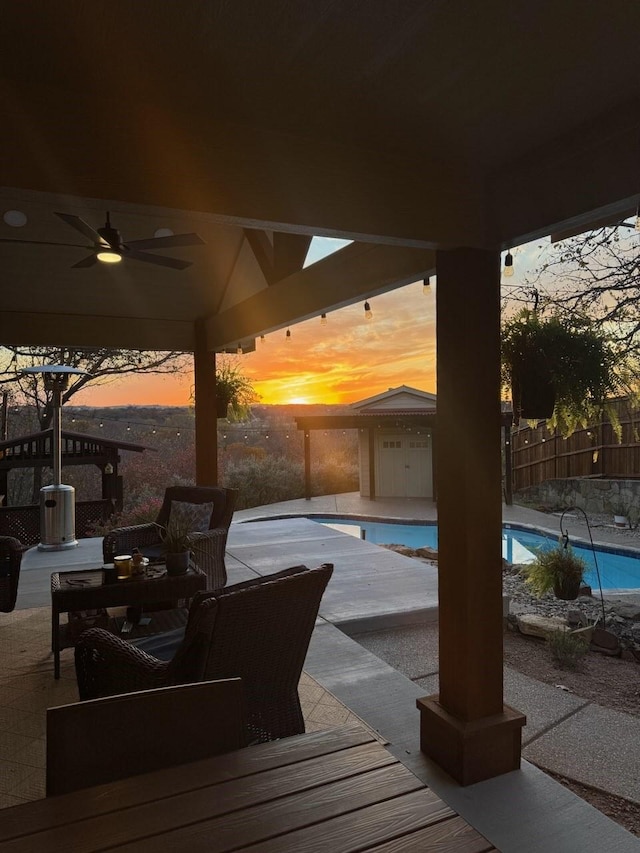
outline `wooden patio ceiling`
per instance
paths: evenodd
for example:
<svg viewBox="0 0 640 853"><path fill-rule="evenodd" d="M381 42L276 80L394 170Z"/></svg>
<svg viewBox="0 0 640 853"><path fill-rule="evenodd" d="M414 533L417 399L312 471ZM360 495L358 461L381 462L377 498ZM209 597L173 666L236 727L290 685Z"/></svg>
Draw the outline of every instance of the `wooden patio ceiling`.
<svg viewBox="0 0 640 853"><path fill-rule="evenodd" d="M0 208L24 210L29 220L21 229L0 222L0 239L51 241L55 246L0 242L2 289L1 342L192 349L195 319L204 321L207 345L214 350L411 281L435 270L434 250L463 246L498 248L553 231L584 226L597 217L625 215L636 206L640 187L640 105L637 63L638 4L530 3L520 0L495 0L491 4L408 2L335 3L330 0L211 2L35 0L3 9L0 160ZM164 252L194 262L183 273L129 260L113 267L71 268L84 252L61 244L82 242L53 212L70 212L100 227L107 209L126 240L148 238L160 227L199 233L206 245ZM313 234L347 237L357 242L312 268L299 270L307 240Z"/></svg>

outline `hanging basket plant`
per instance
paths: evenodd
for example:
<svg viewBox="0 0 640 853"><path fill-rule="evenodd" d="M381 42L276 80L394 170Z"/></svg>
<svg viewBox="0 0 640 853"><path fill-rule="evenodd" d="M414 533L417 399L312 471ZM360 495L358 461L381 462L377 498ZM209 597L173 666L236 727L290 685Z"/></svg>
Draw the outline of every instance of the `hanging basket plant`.
<svg viewBox="0 0 640 853"><path fill-rule="evenodd" d="M216 412L218 418L226 418L237 421L242 420L247 417L251 403L255 402L258 398L251 382L240 370L239 366L229 358L222 358L216 370Z"/></svg>
<svg viewBox="0 0 640 853"><path fill-rule="evenodd" d="M502 326L502 376L504 383L511 386L514 415L516 419L549 420L549 426L567 437L576 429L599 417L606 405L606 398L616 392L615 356L605 336L593 327L587 319L555 316L541 318L537 312L524 309Z"/></svg>

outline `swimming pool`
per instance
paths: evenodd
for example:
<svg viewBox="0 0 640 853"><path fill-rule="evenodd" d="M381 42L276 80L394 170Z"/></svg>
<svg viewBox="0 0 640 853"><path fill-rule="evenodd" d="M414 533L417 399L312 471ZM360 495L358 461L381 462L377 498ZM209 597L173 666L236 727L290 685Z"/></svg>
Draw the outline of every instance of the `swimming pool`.
<svg viewBox="0 0 640 853"><path fill-rule="evenodd" d="M428 547L434 549L438 548L437 527L435 523L407 523L322 516L308 516L312 520L377 544L401 544L411 548ZM615 590L634 590L640 588L640 553L636 556L629 550L596 546L597 561L603 588L608 591ZM506 524L502 530L502 552L505 559L512 563L528 563L534 559L536 549L547 550L557 546L559 534L546 534L542 532ZM595 590L599 589L593 552L590 545L581 544L572 538L571 544L577 554L584 559L587 566L585 581Z"/></svg>

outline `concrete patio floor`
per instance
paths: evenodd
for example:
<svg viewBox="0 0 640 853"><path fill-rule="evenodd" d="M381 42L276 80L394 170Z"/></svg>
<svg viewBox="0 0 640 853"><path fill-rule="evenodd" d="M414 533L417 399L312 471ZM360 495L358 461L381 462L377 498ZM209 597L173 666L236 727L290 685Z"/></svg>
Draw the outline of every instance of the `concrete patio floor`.
<svg viewBox="0 0 640 853"><path fill-rule="evenodd" d="M241 511L235 515L228 542L229 583L298 563L334 562L334 575L324 597L305 666L312 690L328 691L338 704L336 715L320 710L326 725L337 724L344 713L356 714L390 743L388 748L501 851L640 851L640 841L524 760L521 771L462 789L420 753L418 739L419 721L414 699L437 690L437 649L421 650L420 671L408 676L382 660L405 642L408 634L437 617L437 576L434 568L302 518L286 517L314 513L431 520L437 517L433 503L421 501L368 501L351 494L289 502ZM543 746L549 744L547 760L562 754L556 739L563 726L569 737L572 720L580 740L580 750L569 749L574 758L586 752L593 768L593 755L606 754L606 727L600 717L592 727L581 703L561 691L541 691L539 683L506 669L505 696L530 717L523 741L536 747L534 759L544 765ZM43 554L32 550L24 557L18 608L49 605L48 578L55 566L69 568L101 565L100 540L86 540L74 551ZM629 791L621 795L640 799L636 786L640 727L636 718L625 718L624 735L616 718L608 734L616 744L616 762L608 774L629 783ZM505 509L505 519L550 528L549 516L515 507ZM376 655L355 640L363 631L383 644ZM37 565L46 556L46 566Z"/></svg>

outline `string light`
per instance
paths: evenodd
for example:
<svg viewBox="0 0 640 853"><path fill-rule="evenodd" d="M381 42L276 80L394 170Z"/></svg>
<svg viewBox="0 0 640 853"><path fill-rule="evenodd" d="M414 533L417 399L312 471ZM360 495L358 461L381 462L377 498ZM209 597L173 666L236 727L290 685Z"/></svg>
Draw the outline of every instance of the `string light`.
<svg viewBox="0 0 640 853"><path fill-rule="evenodd" d="M327 317L326 313L322 313L320 317L320 325L327 325Z"/></svg>
<svg viewBox="0 0 640 853"><path fill-rule="evenodd" d="M260 335L260 341L263 345L265 342L265 337L264 335Z"/></svg>
<svg viewBox="0 0 640 853"><path fill-rule="evenodd" d="M291 333L290 329L287 329L285 338L287 343L288 342L289 342L291 338Z"/></svg>
<svg viewBox="0 0 640 853"><path fill-rule="evenodd" d="M367 300L364 304L364 309L365 319L370 321L373 317L373 315L370 304Z"/></svg>
<svg viewBox="0 0 640 853"><path fill-rule="evenodd" d="M243 351L241 343L240 344L239 342L236 350L236 354L238 355L242 355L243 353Z"/></svg>
<svg viewBox="0 0 640 853"><path fill-rule="evenodd" d="M430 293L430 279L431 278L427 277L423 280L423 294L426 294L425 295Z"/></svg>
<svg viewBox="0 0 640 853"><path fill-rule="evenodd" d="M635 230L636 230L640 232L640 202L637 209L637 211L635 225Z"/></svg>
<svg viewBox="0 0 640 853"><path fill-rule="evenodd" d="M504 264L503 275L505 277L512 277L514 273L513 266L513 256L509 250L506 255Z"/></svg>

